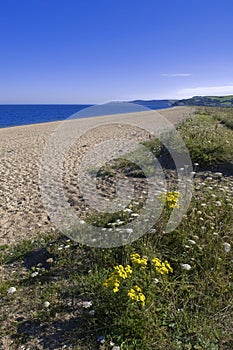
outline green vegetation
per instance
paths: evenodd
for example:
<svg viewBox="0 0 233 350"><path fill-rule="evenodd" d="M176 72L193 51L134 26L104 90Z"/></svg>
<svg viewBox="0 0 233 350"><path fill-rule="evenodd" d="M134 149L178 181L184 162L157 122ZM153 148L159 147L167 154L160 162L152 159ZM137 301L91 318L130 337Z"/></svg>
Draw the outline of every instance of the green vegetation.
<svg viewBox="0 0 233 350"><path fill-rule="evenodd" d="M174 182L173 189L160 197L165 204L161 218L148 233L130 245L109 249L92 248L83 246L56 232L33 241L24 241L14 246L4 246L0 251L2 275L0 282L0 348L18 350L23 345L25 349L33 349L136 350L229 350L233 348L233 279L233 172L228 176L215 171L217 166L232 162L233 131L218 121L224 121L226 110L200 109L192 118L180 124L178 128L189 149L193 162L200 164L195 166L194 191L191 204L179 227L170 233L165 233L166 224L172 209L179 206L180 197ZM142 203L132 203L126 212L103 215L94 215L87 220L103 228L117 226L124 228L124 223L134 220L140 213ZM158 151L158 140L150 140L147 146ZM202 167L210 166L212 171L204 172ZM113 170L108 169L110 177Z"/></svg>
<svg viewBox="0 0 233 350"><path fill-rule="evenodd" d="M195 96L191 98L179 100L140 100L131 101L129 102L137 104L151 109L158 108L172 107L179 106L196 106L217 107L233 107L233 95L230 95L226 96Z"/></svg>
<svg viewBox="0 0 233 350"><path fill-rule="evenodd" d="M178 101L174 101L173 106L201 106L220 107L232 107L233 105L233 95L228 95L230 96L195 96L191 98L187 99L183 99Z"/></svg>
<svg viewBox="0 0 233 350"><path fill-rule="evenodd" d="M199 163L200 166L215 166L218 164L233 161L233 144L232 131L227 128L223 127L219 124L217 120L210 115L210 110L202 111L198 112L195 118L191 118L179 125L178 130L188 149L193 163Z"/></svg>
<svg viewBox="0 0 233 350"><path fill-rule="evenodd" d="M214 114L214 118L218 120L223 124L228 127L228 128L233 129L233 108L222 108L220 109L212 109L212 114Z"/></svg>

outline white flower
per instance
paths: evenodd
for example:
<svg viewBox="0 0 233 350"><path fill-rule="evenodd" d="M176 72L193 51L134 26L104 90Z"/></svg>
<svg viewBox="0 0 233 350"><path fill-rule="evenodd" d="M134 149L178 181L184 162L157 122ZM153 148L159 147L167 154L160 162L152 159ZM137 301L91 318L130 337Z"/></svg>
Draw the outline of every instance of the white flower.
<svg viewBox="0 0 233 350"><path fill-rule="evenodd" d="M223 244L224 251L227 253L230 251L231 247L231 245L229 243L225 242Z"/></svg>
<svg viewBox="0 0 233 350"><path fill-rule="evenodd" d="M155 278L153 280L155 284L159 283L159 279Z"/></svg>
<svg viewBox="0 0 233 350"><path fill-rule="evenodd" d="M137 213L132 213L131 216L134 217L138 217L140 215Z"/></svg>
<svg viewBox="0 0 233 350"><path fill-rule="evenodd" d="M217 201L215 202L216 206L221 206L222 205L221 201Z"/></svg>
<svg viewBox="0 0 233 350"><path fill-rule="evenodd" d="M46 301L44 303L44 307L47 308L50 306L50 302Z"/></svg>
<svg viewBox="0 0 233 350"><path fill-rule="evenodd" d="M188 264L181 264L182 269L189 271L191 268L192 267Z"/></svg>
<svg viewBox="0 0 233 350"><path fill-rule="evenodd" d="M32 277L36 277L39 273L40 272L36 271L32 273L31 276Z"/></svg>
<svg viewBox="0 0 233 350"><path fill-rule="evenodd" d="M120 346L115 346L111 349L114 350L120 350Z"/></svg>
<svg viewBox="0 0 233 350"><path fill-rule="evenodd" d="M10 287L7 292L9 293L7 294L12 294L16 292L18 290L14 287Z"/></svg>
<svg viewBox="0 0 233 350"><path fill-rule="evenodd" d="M80 220L79 223L80 224L82 225L86 223L85 222L84 220Z"/></svg>

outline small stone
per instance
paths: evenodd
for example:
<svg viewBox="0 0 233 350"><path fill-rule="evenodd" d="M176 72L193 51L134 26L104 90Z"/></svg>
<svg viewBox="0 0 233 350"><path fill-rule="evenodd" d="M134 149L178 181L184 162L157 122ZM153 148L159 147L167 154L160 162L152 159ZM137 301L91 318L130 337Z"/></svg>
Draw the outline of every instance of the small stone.
<svg viewBox="0 0 233 350"><path fill-rule="evenodd" d="M231 247L231 245L229 243L225 242L223 244L224 251L227 253L230 251Z"/></svg>
<svg viewBox="0 0 233 350"><path fill-rule="evenodd" d="M9 293L7 294L12 294L16 292L18 290L14 287L10 287L7 292Z"/></svg>
<svg viewBox="0 0 233 350"><path fill-rule="evenodd" d="M50 306L50 302L46 301L44 303L44 307L47 308Z"/></svg>
<svg viewBox="0 0 233 350"><path fill-rule="evenodd" d="M126 233L130 233L128 234L133 233L133 229L129 228L127 228L126 231L125 229Z"/></svg>

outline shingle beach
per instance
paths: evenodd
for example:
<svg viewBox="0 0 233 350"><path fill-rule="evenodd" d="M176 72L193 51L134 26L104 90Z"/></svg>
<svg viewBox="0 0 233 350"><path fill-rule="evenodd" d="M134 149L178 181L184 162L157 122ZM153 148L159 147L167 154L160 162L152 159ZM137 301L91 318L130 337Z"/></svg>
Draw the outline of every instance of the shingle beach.
<svg viewBox="0 0 233 350"><path fill-rule="evenodd" d="M55 228L43 206L38 180L39 169L45 146L51 136L62 122L53 122L51 123L38 124L7 128L0 129L0 160L1 164L0 173L0 244L7 244L19 241L24 238L34 237L38 233L45 233L50 231ZM85 125L89 131L77 140L74 151L69 152L69 156L66 160L65 165L67 172L64 176L64 179L67 192L67 199L71 195L79 197L77 191L75 159L81 160L84 154L90 150L94 145L104 141L103 140L126 138L140 141L148 139L148 131L132 126L135 117L135 113L125 114L82 119L77 120L76 123L82 127ZM155 111L143 112L143 119L145 126L154 113L160 113L171 123L175 125L193 112L193 108L181 107L174 108Z"/></svg>

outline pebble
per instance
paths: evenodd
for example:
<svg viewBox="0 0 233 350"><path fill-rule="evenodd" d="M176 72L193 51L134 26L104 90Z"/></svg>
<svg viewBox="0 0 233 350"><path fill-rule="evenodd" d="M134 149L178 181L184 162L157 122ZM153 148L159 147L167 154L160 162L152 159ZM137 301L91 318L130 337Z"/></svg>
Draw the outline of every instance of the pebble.
<svg viewBox="0 0 233 350"><path fill-rule="evenodd" d="M7 294L12 294L16 292L18 290L14 287L10 287L7 292L9 293Z"/></svg>

